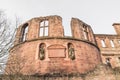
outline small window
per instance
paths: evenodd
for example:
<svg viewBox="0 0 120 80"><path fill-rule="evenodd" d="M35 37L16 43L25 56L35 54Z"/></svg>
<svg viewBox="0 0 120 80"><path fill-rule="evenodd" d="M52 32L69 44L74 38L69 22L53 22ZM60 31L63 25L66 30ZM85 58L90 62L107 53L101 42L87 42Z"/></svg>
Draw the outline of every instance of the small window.
<svg viewBox="0 0 120 80"><path fill-rule="evenodd" d="M112 58L106 58L106 62L107 66L111 67L110 59Z"/></svg>
<svg viewBox="0 0 120 80"><path fill-rule="evenodd" d="M48 27L45 28L45 32L44 36L48 36Z"/></svg>
<svg viewBox="0 0 120 80"><path fill-rule="evenodd" d="M88 40L88 31L86 26L83 26L83 31L84 39L87 40Z"/></svg>
<svg viewBox="0 0 120 80"><path fill-rule="evenodd" d="M105 41L103 40L101 40L102 47L106 47Z"/></svg>
<svg viewBox="0 0 120 80"><path fill-rule="evenodd" d="M111 47L115 47L114 44L113 40L110 40Z"/></svg>
<svg viewBox="0 0 120 80"><path fill-rule="evenodd" d="M48 27L49 23L48 25L48 20L43 20L45 21L40 22L40 25L39 36L48 36Z"/></svg>
<svg viewBox="0 0 120 80"><path fill-rule="evenodd" d="M40 27L46 26L45 25L45 21L43 21L40 23Z"/></svg>
<svg viewBox="0 0 120 80"><path fill-rule="evenodd" d="M43 33L44 29L45 28L40 28L40 34L38 35L43 36L44 32Z"/></svg>
<svg viewBox="0 0 120 80"><path fill-rule="evenodd" d="M21 42L23 42L27 39L26 38L28 31L28 24L24 24L26 25L23 25L22 30L22 35Z"/></svg>

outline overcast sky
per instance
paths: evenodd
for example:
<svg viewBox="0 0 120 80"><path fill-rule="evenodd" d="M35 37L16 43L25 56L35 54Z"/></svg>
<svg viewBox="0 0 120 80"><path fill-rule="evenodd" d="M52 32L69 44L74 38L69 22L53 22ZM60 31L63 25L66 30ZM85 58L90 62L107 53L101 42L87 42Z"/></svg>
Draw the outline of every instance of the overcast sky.
<svg viewBox="0 0 120 80"><path fill-rule="evenodd" d="M78 18L91 26L94 32L95 33L100 34L98 33L105 34L115 34L114 27L113 29L112 24L116 22L119 23L120 23L120 0L0 0L0 9L1 9L5 10L9 17L16 15L22 18L23 22L30 19L34 17L45 16L54 15L58 15L62 17L63 19L63 25L65 28L66 35L69 35L70 33L70 20L73 16L74 17Z"/></svg>

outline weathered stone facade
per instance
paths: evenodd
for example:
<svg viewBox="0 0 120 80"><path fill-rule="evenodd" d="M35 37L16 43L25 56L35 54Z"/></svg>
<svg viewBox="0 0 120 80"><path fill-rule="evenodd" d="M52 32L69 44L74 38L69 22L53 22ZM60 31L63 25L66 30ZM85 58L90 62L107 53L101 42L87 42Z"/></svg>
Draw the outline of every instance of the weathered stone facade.
<svg viewBox="0 0 120 80"><path fill-rule="evenodd" d="M120 67L120 23L114 23L113 25L115 30L117 34L95 34L95 37L99 48L100 48L102 60L104 64L107 64L109 62L111 64L112 68Z"/></svg>
<svg viewBox="0 0 120 80"><path fill-rule="evenodd" d="M19 66L18 67L22 66L22 69L20 71L18 70L17 72L20 72L24 74L36 74L55 73L61 72L68 73L84 73L94 69L97 65L101 63L101 61L100 52L95 40L95 38L92 30L90 26L78 19L74 18L72 18L71 23L72 32L72 36L68 37L64 36L64 32L62 24L62 18L59 16L49 16L45 17L42 17L34 18L23 24L18 28L16 36L15 44L13 48L11 48L10 52L10 56L8 62L9 65L10 63L10 66L7 66L6 69L9 72L11 66L11 62L17 61L18 64L19 62ZM12 60L14 55L15 58L16 56L16 60Z"/></svg>
<svg viewBox="0 0 120 80"><path fill-rule="evenodd" d="M95 67L103 63L113 67L113 68L118 67L120 66L120 31L119 33L120 28L120 24L117 23L113 24L114 25L117 32L117 35L109 34L94 34L91 27L87 24L80 20L76 18L72 18L71 21L71 26L72 36L68 36L70 37L64 35L64 31L62 23L62 17L56 15L54 16L40 17L34 18L21 25L20 26L17 30L16 37L14 45L10 50L10 54L5 71L6 74L23 73L21 74L29 75L53 73L62 73L69 74L73 73L86 74L87 72L94 71ZM102 76L98 75L100 78L100 80L105 80L101 78L103 77ZM89 78L90 74L88 75L87 73L86 79ZM105 72L101 70L105 68L103 68L99 71L102 71L99 73ZM97 80L99 78L97 78L93 80ZM109 79L112 80L116 80L114 79ZM110 75L112 75L111 72ZM81 80L83 80L82 77Z"/></svg>

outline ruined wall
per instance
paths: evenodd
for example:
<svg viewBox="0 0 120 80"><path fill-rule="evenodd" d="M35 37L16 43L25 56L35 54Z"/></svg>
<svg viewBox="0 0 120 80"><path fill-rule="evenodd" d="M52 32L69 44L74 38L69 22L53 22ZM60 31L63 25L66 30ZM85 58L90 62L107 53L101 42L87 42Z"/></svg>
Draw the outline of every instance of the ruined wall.
<svg viewBox="0 0 120 80"><path fill-rule="evenodd" d="M11 49L11 54L14 54L19 55L19 58L23 59L24 65L25 63L23 70L22 70L24 74L34 74L39 73L37 74L44 73L60 72L63 73L84 73L95 68L95 66L101 63L100 54L98 49L95 45L88 42L86 42L69 38L62 38L58 39L52 38L53 39L46 38L41 39L43 40L38 40L34 41L26 42ZM75 53L75 59L73 60L70 59L68 55L68 49L67 47L68 43L72 43L74 45ZM42 43L46 44L45 52L45 58L44 60L40 60L39 55L39 45ZM14 58L11 56L10 56L10 57ZM20 61L18 58L17 59Z"/></svg>
<svg viewBox="0 0 120 80"><path fill-rule="evenodd" d="M119 67L120 67L120 37L119 33L120 29L118 28L120 28L119 24L113 24L116 32L118 34L95 34L96 39L98 46L99 47L101 51L101 55L103 63L106 64L107 64L108 58L109 60L109 61L111 64L112 68Z"/></svg>
<svg viewBox="0 0 120 80"><path fill-rule="evenodd" d="M36 74L55 73L84 73L94 69L97 65L101 63L101 61L100 52L95 40L91 27L85 23L75 18L72 18L71 23L72 32L72 36L70 37L68 37L64 36L64 32L62 24L62 18L59 16L48 16L46 17L42 17L34 18L25 23L21 25L20 26L17 31L15 43L14 47L10 49L10 54L7 65L6 70L8 74L11 73L11 69L10 68L16 69L16 71L27 75ZM16 65L20 64L19 65L19 66Z"/></svg>
<svg viewBox="0 0 120 80"><path fill-rule="evenodd" d="M87 24L80 20L76 18L72 18L71 21L71 26L72 34L73 38L75 38L83 40L89 41L95 44L96 44L95 38L93 34L93 32L90 26L90 25Z"/></svg>
<svg viewBox="0 0 120 80"><path fill-rule="evenodd" d="M117 35L113 34L94 34L91 27L87 24L80 20L76 18L72 18L71 20L71 24L72 36L68 37L64 36L64 30L62 24L62 18L59 16L54 16L40 17L34 18L30 20L19 26L17 30L16 37L14 45L10 50L10 53L5 71L6 74L19 74L32 75L36 75L39 77L35 77L29 76L29 80L37 79L35 80L43 80L47 79L54 80L103 80L120 80L120 68L119 70L120 64L120 24L118 23L113 24L114 27L116 31ZM111 67L107 64L110 63ZM39 75L43 75L40 78Z"/></svg>
<svg viewBox="0 0 120 80"><path fill-rule="evenodd" d="M34 18L26 22L18 27L15 39L15 44L14 45L18 44L22 42L25 42L21 40L23 35L27 35L25 37L26 42L28 40L37 39L38 38L47 36L48 37L63 37L64 35L64 30L62 24L62 18L59 16L49 16L45 17L42 17ZM40 27L43 28L44 33L44 35L40 35L41 31L40 33ZM22 33L26 32L24 30L27 26L28 28L27 33L25 34ZM47 27L48 27L48 30L45 31L44 28ZM47 34L46 36L45 34L45 32ZM48 23L45 23L46 22ZM41 24L42 23L44 24Z"/></svg>

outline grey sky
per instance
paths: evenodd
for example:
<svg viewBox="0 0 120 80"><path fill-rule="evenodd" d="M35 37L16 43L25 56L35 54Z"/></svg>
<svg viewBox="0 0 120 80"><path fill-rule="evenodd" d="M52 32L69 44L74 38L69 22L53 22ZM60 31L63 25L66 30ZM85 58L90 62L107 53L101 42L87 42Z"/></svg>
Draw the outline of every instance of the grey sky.
<svg viewBox="0 0 120 80"><path fill-rule="evenodd" d="M73 17L79 18L81 20L90 25L91 25L92 29L93 29L94 33L109 34L115 34L114 30L112 26L113 23L116 22L120 22L120 0L0 0L0 9L4 9L8 15L8 16L12 16L15 15L15 14L23 19L23 22L30 19L34 17L44 16L53 15L60 15L63 19L63 25L65 28L66 33L64 34L69 35L70 33L70 28L69 23L70 25L70 19Z"/></svg>

